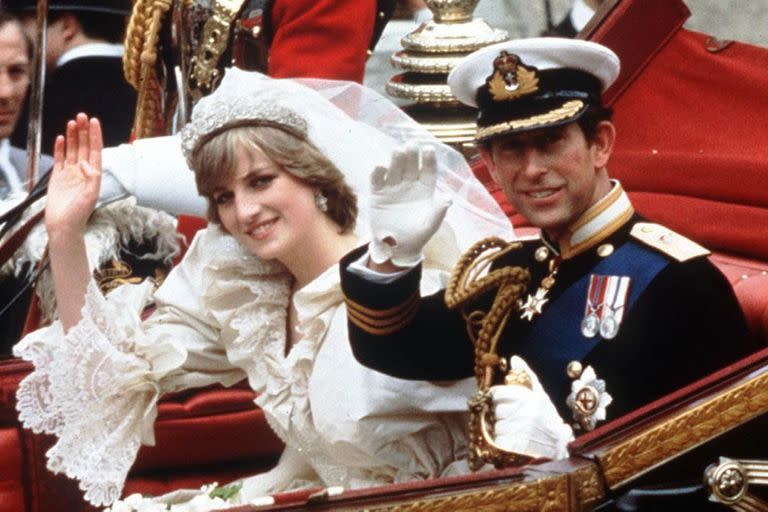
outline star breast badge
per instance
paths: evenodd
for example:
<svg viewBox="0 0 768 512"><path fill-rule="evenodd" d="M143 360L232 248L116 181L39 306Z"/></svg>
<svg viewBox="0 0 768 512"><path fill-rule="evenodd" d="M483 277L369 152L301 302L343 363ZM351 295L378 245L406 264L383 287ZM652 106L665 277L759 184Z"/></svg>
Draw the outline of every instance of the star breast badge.
<svg viewBox="0 0 768 512"><path fill-rule="evenodd" d="M540 287L534 295L529 295L524 303L519 304L519 308L521 309L522 313L520 318L522 319L531 321L535 316L542 313L542 308L549 300L547 296L548 290Z"/></svg>

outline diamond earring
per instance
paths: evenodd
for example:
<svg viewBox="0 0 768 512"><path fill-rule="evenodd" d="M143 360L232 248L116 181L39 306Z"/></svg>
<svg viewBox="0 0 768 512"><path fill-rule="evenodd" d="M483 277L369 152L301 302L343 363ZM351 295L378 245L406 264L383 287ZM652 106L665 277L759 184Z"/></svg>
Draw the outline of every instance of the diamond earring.
<svg viewBox="0 0 768 512"><path fill-rule="evenodd" d="M328 201L327 197L320 191L316 191L314 195L315 203L317 207L320 211L325 212L328 210L328 204L327 206Z"/></svg>

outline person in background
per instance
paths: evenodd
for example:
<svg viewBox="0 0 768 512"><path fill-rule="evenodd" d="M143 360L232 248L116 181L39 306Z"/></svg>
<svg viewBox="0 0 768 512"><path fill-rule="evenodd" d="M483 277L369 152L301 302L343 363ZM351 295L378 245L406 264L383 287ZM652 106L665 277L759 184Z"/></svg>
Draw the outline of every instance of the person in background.
<svg viewBox="0 0 768 512"><path fill-rule="evenodd" d="M28 191L27 176L28 157L25 150L11 144L10 137L19 120L30 83L30 71L32 56L32 45L26 36L19 20L11 13L0 7L0 213L4 213L26 197ZM4 265L0 270L0 307L3 312L0 316L0 356L8 355L20 332L26 315L27 299L12 300L20 291L22 283L14 278L12 265ZM50 167L52 160L49 155L41 155L39 165L42 170Z"/></svg>
<svg viewBox="0 0 768 512"><path fill-rule="evenodd" d="M129 141L132 127L137 95L123 75L123 41L127 16L131 13L132 0L53 0L48 2L48 24L46 34L46 80L43 98L41 148L50 151L56 135L66 123L79 112L85 112L101 120L105 144L115 145ZM21 18L30 39L34 40L37 31L36 0L10 0L4 4ZM27 123L20 123L12 138L16 142L25 140ZM82 80L83 76L98 77L94 80Z"/></svg>
<svg viewBox="0 0 768 512"><path fill-rule="evenodd" d="M19 20L13 14L0 7L0 200L26 193L27 154L24 150L11 144L10 137L16 127L24 106L30 82L30 72L32 56L32 46L25 34ZM42 156L41 167L47 167L52 162L48 156Z"/></svg>
<svg viewBox="0 0 768 512"><path fill-rule="evenodd" d="M584 28L594 15L597 8L601 5L603 0L574 0L571 8L568 13L558 24L547 30L543 31L542 36L548 36L573 38Z"/></svg>

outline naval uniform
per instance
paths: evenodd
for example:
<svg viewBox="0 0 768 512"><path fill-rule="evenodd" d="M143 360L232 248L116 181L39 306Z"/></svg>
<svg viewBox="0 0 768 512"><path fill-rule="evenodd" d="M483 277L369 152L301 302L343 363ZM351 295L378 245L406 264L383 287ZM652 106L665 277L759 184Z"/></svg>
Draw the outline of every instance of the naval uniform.
<svg viewBox="0 0 768 512"><path fill-rule="evenodd" d="M522 266L531 272L526 295L534 296L542 281L556 267L555 282L547 294L545 302L531 320L521 318L522 310L514 311L502 333L497 353L505 358L517 354L529 363L565 421L573 416L565 401L572 387L566 369L571 360L592 366L614 401L607 409L607 419L613 419L679 388L751 353L744 317L728 281L708 259L702 247L636 215L628 198L617 182L610 193L576 222L570 242L558 247L545 238L524 241L519 249L512 251L495 261L494 266ZM442 380L472 376L475 352L461 313L447 309L443 292L419 299L417 293L421 270L418 266L391 284L377 284L349 270L348 265L365 254L363 247L346 256L342 264L342 284L349 312L349 331L353 352L362 364L394 376L409 379ZM607 310L621 311L617 330L606 339L600 332L585 337L584 323L591 310ZM601 283L624 283L625 296L615 290L609 297L598 298ZM491 295L479 298L477 308L486 310L492 299Z"/></svg>

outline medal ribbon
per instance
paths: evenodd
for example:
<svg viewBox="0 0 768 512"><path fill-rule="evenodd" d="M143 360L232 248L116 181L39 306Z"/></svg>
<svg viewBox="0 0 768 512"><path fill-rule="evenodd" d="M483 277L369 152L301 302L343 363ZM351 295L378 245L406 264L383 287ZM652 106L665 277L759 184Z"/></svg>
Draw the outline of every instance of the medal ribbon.
<svg viewBox="0 0 768 512"><path fill-rule="evenodd" d="M585 317L591 314L597 315L600 305L603 303L605 291L605 276L601 276L596 274L591 274L588 293L588 301L585 307L585 311L584 315Z"/></svg>
<svg viewBox="0 0 768 512"><path fill-rule="evenodd" d="M628 276L601 276L606 278L609 283L610 295L611 299L609 301L605 299L602 305L604 306L603 311L600 317L613 316L617 323L620 324L623 317L627 293L631 280Z"/></svg>

